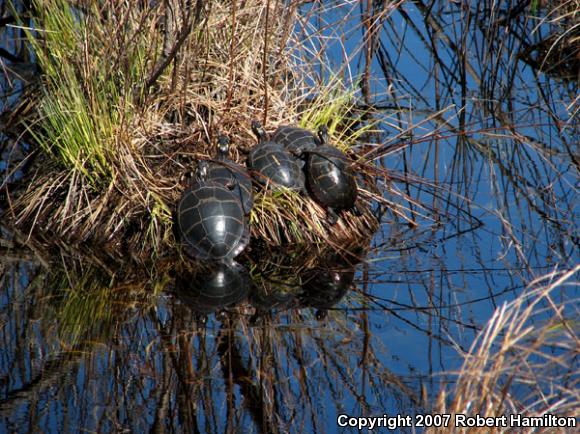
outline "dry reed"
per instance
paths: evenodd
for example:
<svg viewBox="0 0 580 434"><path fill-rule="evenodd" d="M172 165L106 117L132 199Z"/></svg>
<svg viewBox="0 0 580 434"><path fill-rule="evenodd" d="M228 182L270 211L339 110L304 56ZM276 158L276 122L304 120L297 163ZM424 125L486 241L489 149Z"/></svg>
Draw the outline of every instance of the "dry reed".
<svg viewBox="0 0 580 434"><path fill-rule="evenodd" d="M574 295L577 282L573 280L580 271L580 265L569 271L555 271L530 283L529 290L514 300L499 307L471 346L451 391L442 391L432 409L433 414L451 414L450 427L443 429L432 429L427 432L448 432L453 429L457 432L520 432L570 432L570 428L513 426L509 422L510 415L541 419L550 416L580 418L580 393L577 363L580 340L578 333L578 299ZM490 417L507 417L505 427L484 427L466 428L455 424L455 415Z"/></svg>
<svg viewBox="0 0 580 434"><path fill-rule="evenodd" d="M33 22L39 33L28 32L29 41L39 56L43 71L41 93L34 96L35 114L26 119L29 137L44 149L35 170L29 173L26 191L11 199L10 215L18 228L49 243L62 242L72 245L102 245L143 258L160 255L175 247L171 214L184 186L179 179L195 167L195 160L213 158L217 134L227 134L233 143L232 158L243 163L247 151L256 143L249 129L251 119L262 119L270 132L278 124L297 123L313 129L322 124L328 124L335 144L348 151L361 174L377 175L371 162L348 150L374 125L367 112L357 107L354 95L338 78L313 73L296 53L297 39L292 31L297 7L256 1L245 2L243 8L227 2L198 2L188 6L177 1L162 2L155 7L131 3L104 2L98 9L93 2L81 2L75 6L65 0L37 0ZM329 229L324 210L306 196L268 191L258 193L252 217L252 235L271 245L306 243L339 245L361 237L368 238L379 225L369 209L373 201L385 201L368 175L358 179L362 198L368 210L361 218L348 213L338 225ZM118 39L106 39L104 34L114 31ZM309 68L322 60L315 58ZM21 27L28 25L21 16Z"/></svg>

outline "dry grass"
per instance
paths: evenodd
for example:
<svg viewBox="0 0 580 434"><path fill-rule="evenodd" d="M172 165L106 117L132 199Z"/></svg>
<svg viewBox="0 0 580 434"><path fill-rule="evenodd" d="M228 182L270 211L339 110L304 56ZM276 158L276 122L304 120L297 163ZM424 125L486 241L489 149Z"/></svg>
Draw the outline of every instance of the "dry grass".
<svg viewBox="0 0 580 434"><path fill-rule="evenodd" d="M557 1L541 1L539 5L543 16L538 22L533 32L544 35L538 42L526 48L521 55L522 59L535 69L573 83L580 81L580 2L576 0L561 0ZM543 34L548 28L548 34Z"/></svg>
<svg viewBox="0 0 580 434"><path fill-rule="evenodd" d="M243 8L226 2L197 2L188 9L177 1L164 2L153 9L132 3L104 2L98 9L93 2L81 2L75 13L66 0L37 0L34 26L42 30L37 34L27 33L44 72L40 95L35 95L36 114L26 120L30 137L45 150L35 171L30 172L27 191L11 200L10 214L20 229L51 243L56 238L70 244L94 243L138 252L144 258L160 254L174 246L171 213L184 187L179 181L184 172L192 171L196 160L213 156L216 135L227 134L233 142L233 158L241 162L255 141L249 127L251 119L263 120L269 132L282 123L298 123L310 129L328 123L334 142L358 161L357 154L348 150L374 127L366 111L358 108L353 91L343 87L339 78L313 72L320 59L313 58L310 65L298 54L292 30L297 7L256 1L244 2ZM327 227L325 212L306 196L260 191L252 217L252 235L273 246L288 243L340 244L349 240L370 236L378 226L369 209L361 218L350 215L334 228ZM362 201L384 200L368 176L360 184ZM359 160L356 170L376 177L372 162ZM118 40L100 37L112 31L119 33ZM51 13L64 8L69 12Z"/></svg>
<svg viewBox="0 0 580 434"><path fill-rule="evenodd" d="M580 417L580 392L577 361L580 344L578 333L578 299L574 297L574 288L578 283L572 280L579 275L580 265L567 272L554 272L530 283L528 291L513 301L498 308L473 344L457 377L456 383L450 392L443 391L434 406L433 413L451 414L451 426L458 432L502 432L513 431L507 428L492 430L488 428L462 428L455 426L453 415L460 414L471 416L500 417L504 415L517 414L527 417L540 417L549 414L565 417ZM553 428L525 429L524 432L570 432L570 429L559 429ZM450 432L446 429L434 429L428 432ZM560 291L569 294L563 296Z"/></svg>

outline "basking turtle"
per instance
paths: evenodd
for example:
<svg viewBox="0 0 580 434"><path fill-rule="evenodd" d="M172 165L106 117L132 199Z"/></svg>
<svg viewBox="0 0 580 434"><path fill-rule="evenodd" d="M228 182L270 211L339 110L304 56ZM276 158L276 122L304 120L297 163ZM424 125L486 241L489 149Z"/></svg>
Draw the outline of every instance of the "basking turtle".
<svg viewBox="0 0 580 434"><path fill-rule="evenodd" d="M315 200L327 209L329 224L335 224L338 219L338 212L351 209L358 215L362 214L361 209L356 206L358 191L355 175L345 154L336 148L328 145L328 130L324 126L319 130L320 145L311 151L306 151L307 157L306 169L308 189Z"/></svg>
<svg viewBox="0 0 580 434"><path fill-rule="evenodd" d="M264 185L273 184L300 191L304 190L305 178L301 168L300 162L285 149L282 144L271 141L267 141L265 132L260 123L256 121L252 121L252 129L258 139L259 143L250 152L248 158L248 166L255 172L258 182Z"/></svg>
<svg viewBox="0 0 580 434"><path fill-rule="evenodd" d="M253 206L252 181L247 169L228 158L230 145L230 141L226 136L220 135L218 138L218 148L216 157L216 161L209 164L207 179L208 181L215 182L226 187L232 191L239 199L245 214L249 214Z"/></svg>
<svg viewBox="0 0 580 434"><path fill-rule="evenodd" d="M309 151L313 150L320 145L320 141L318 137L308 130L295 126L287 125L279 126L270 139L273 141L282 144L288 151L295 155L300 155L305 151Z"/></svg>
<svg viewBox="0 0 580 434"><path fill-rule="evenodd" d="M197 182L184 191L178 205L176 216L177 220L177 232L184 244L187 252L198 259L207 260L230 260L243 251L249 240L249 231L241 204L237 196L231 191L222 185L207 180L208 163L204 161L199 161L196 173Z"/></svg>

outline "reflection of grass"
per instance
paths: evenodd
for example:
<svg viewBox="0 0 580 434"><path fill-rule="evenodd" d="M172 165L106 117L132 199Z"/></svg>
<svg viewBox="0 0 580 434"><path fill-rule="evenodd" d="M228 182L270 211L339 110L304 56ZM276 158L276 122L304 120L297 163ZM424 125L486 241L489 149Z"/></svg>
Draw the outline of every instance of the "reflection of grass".
<svg viewBox="0 0 580 434"><path fill-rule="evenodd" d="M107 341L111 335L115 318L114 305L114 290L100 277L101 273L87 273L71 284L66 275L61 275L53 280L52 284L62 296L57 307L56 313L60 326L58 330L61 341L70 347L74 347L79 341L88 339L96 341Z"/></svg>
<svg viewBox="0 0 580 434"><path fill-rule="evenodd" d="M123 316L137 303L144 308L155 299L149 297L164 291L168 283L167 276L161 275L158 279L147 275L140 279L122 281L119 276L112 275L100 267L85 263L78 269L57 270L50 274L45 284L44 292L50 296L53 313L58 323L58 334L62 344L70 349L88 342L106 342L110 340L119 324L119 315Z"/></svg>
<svg viewBox="0 0 580 434"><path fill-rule="evenodd" d="M532 284L533 289L499 308L474 343L466 357L454 387L450 390L441 393L433 411L437 413L475 415L486 417L499 417L505 414L519 414L523 416L540 417L548 413L559 416L579 417L580 391L578 387L578 367L577 352L580 347L579 327L573 327L577 321L577 301L572 295L574 291L567 291L565 286L578 284L570 280L580 272L580 265L573 270L563 273L553 273ZM557 304L560 289L572 297L563 304ZM545 432L558 432L553 428L548 428ZM549 282L544 286L539 285L543 282ZM449 432L447 428L439 432Z"/></svg>

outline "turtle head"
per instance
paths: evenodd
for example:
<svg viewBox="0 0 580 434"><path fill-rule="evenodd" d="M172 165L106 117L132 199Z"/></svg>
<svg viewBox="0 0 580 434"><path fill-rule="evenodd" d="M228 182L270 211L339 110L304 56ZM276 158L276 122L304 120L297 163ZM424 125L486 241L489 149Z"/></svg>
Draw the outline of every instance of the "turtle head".
<svg viewBox="0 0 580 434"><path fill-rule="evenodd" d="M228 137L224 135L220 135L217 140L218 148L217 146L218 152L218 157L225 158L228 156L229 152L230 141Z"/></svg>
<svg viewBox="0 0 580 434"><path fill-rule="evenodd" d="M209 165L207 161L198 161L196 172L196 180L202 182L206 180L209 168Z"/></svg>
<svg viewBox="0 0 580 434"><path fill-rule="evenodd" d="M254 119L251 123L251 127L253 132L256 136L260 142L266 140L266 133L260 122Z"/></svg>
<svg viewBox="0 0 580 434"><path fill-rule="evenodd" d="M318 137L322 145L326 145L329 141L329 136L328 127L325 125L321 125L318 130Z"/></svg>

